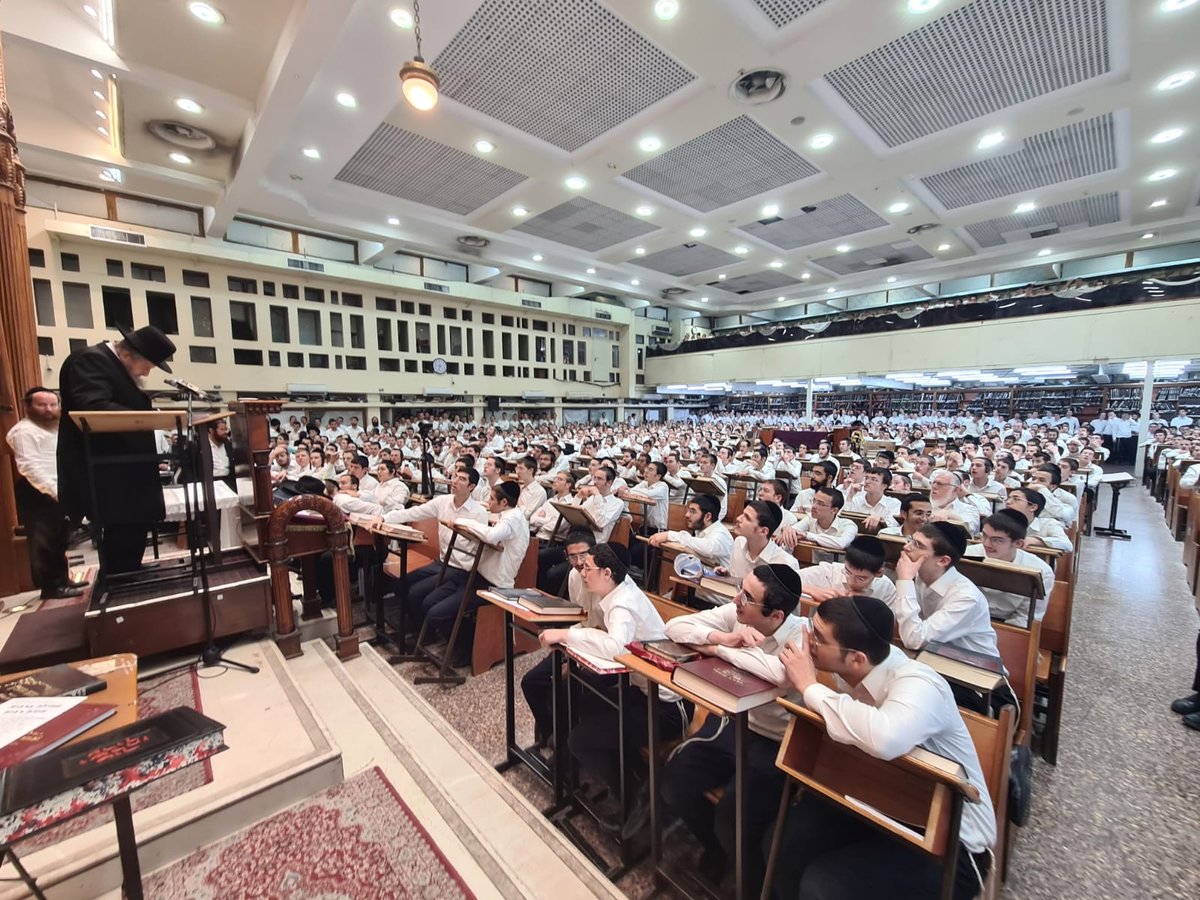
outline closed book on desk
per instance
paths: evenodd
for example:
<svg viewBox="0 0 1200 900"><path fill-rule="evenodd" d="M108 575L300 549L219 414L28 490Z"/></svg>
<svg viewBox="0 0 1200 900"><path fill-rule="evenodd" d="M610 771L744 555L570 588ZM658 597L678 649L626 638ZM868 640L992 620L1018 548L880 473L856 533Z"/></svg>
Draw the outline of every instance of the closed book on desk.
<svg viewBox="0 0 1200 900"><path fill-rule="evenodd" d="M81 703L27 733L0 749L0 769L5 769L23 761L47 753L76 737L115 714L117 707L111 704L101 704Z"/></svg>
<svg viewBox="0 0 1200 900"><path fill-rule="evenodd" d="M916 657L917 661L929 666L948 680L982 692L990 692L997 689L1004 681L1004 670L1001 658L937 642L930 642Z"/></svg>
<svg viewBox="0 0 1200 900"><path fill-rule="evenodd" d="M676 666L672 675L672 681L681 688L725 710L736 713L757 707L783 695L784 689L749 673L717 657L706 657Z"/></svg>
<svg viewBox="0 0 1200 900"><path fill-rule="evenodd" d="M699 585L701 589L731 600L735 597L740 589L738 581L732 577L706 574L699 579Z"/></svg>
<svg viewBox="0 0 1200 900"><path fill-rule="evenodd" d="M569 600L548 594L535 588L490 588L490 592L510 601L518 604L534 613L545 614L583 613L583 609Z"/></svg>
<svg viewBox="0 0 1200 900"><path fill-rule="evenodd" d="M700 658L699 652L691 648L669 640L645 641L631 641L626 647L635 655L646 660L667 671L673 671L678 665Z"/></svg>
<svg viewBox="0 0 1200 900"><path fill-rule="evenodd" d="M84 696L105 689L105 682L67 665L63 664L39 670L12 681L0 685L0 702L14 699L31 697Z"/></svg>

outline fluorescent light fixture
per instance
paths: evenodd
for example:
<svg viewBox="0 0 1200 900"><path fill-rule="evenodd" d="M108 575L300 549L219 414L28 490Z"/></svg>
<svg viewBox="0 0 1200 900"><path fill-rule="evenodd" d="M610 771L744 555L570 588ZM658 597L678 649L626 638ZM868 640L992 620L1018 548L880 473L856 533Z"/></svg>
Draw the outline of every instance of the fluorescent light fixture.
<svg viewBox="0 0 1200 900"><path fill-rule="evenodd" d="M400 219L397 217L389 217L386 222L391 226L398 226L400 223Z"/></svg>
<svg viewBox="0 0 1200 900"><path fill-rule="evenodd" d="M887 283L892 284L890 283L895 283L897 280L896 276L889 276L886 280Z"/></svg>
<svg viewBox="0 0 1200 900"><path fill-rule="evenodd" d="M800 274L800 278L803 280L807 280L811 279L811 273L806 271Z"/></svg>
<svg viewBox="0 0 1200 900"><path fill-rule="evenodd" d="M937 246L937 252L945 252L951 250L951 245L948 243L942 243Z"/></svg>
<svg viewBox="0 0 1200 900"><path fill-rule="evenodd" d="M1164 207L1168 205L1168 200L1164 198L1159 198L1161 199L1157 199L1150 204L1150 208L1159 208Z"/></svg>
<svg viewBox="0 0 1200 900"><path fill-rule="evenodd" d="M523 217L528 215L528 209L521 205L513 206L512 215L519 217Z"/></svg>
<svg viewBox="0 0 1200 900"><path fill-rule="evenodd" d="M1165 12L1174 12L1186 8L1195 4L1199 0L1163 0L1160 8Z"/></svg>
<svg viewBox="0 0 1200 900"><path fill-rule="evenodd" d="M662 147L662 140L655 136L646 136L639 140L638 144L640 149L645 152L654 152L658 150Z"/></svg>
<svg viewBox="0 0 1200 900"><path fill-rule="evenodd" d="M640 284L640 280L635 278L630 280L630 284L633 286L639 286Z"/></svg>
<svg viewBox="0 0 1200 900"><path fill-rule="evenodd" d="M98 14L95 8L89 5L84 5L83 10L88 16L94 18L98 18Z"/></svg>
<svg viewBox="0 0 1200 900"><path fill-rule="evenodd" d="M538 262L542 261L544 259L543 255L539 253L535 253L532 257L533 261Z"/></svg>
<svg viewBox="0 0 1200 900"><path fill-rule="evenodd" d="M225 20L224 15L218 10L206 2L200 2L200 0L195 0L188 5L189 11L193 16L206 24L215 25L221 25Z"/></svg>
<svg viewBox="0 0 1200 900"><path fill-rule="evenodd" d="M317 147L307 147L302 150L303 155L310 160L320 160L320 153Z"/></svg>
<svg viewBox="0 0 1200 900"><path fill-rule="evenodd" d="M708 303L709 301L709 297L705 296L700 298L700 302L703 303Z"/></svg>
<svg viewBox="0 0 1200 900"><path fill-rule="evenodd" d="M778 297L777 298L777 303L781 303L785 302L786 298L784 296L780 296Z"/></svg>
<svg viewBox="0 0 1200 900"><path fill-rule="evenodd" d="M178 151L169 153L169 159L181 165L189 165L192 163L192 159L184 153Z"/></svg>
<svg viewBox="0 0 1200 900"><path fill-rule="evenodd" d="M582 177L577 175L573 175L566 178L564 182L565 186L571 190L583 190L587 185L587 181Z"/></svg>
<svg viewBox="0 0 1200 900"><path fill-rule="evenodd" d="M107 116L105 112L100 109L95 110L95 115L102 120L106 120Z"/></svg>
<svg viewBox="0 0 1200 900"><path fill-rule="evenodd" d="M1150 138L1150 142L1154 144L1161 144L1168 143L1177 139L1184 133L1184 129L1179 127L1172 127L1161 131L1155 134Z"/></svg>
<svg viewBox="0 0 1200 900"><path fill-rule="evenodd" d="M782 268L783 262L779 260L773 260L768 264L770 268L777 269Z"/></svg>
<svg viewBox="0 0 1200 900"><path fill-rule="evenodd" d="M826 288L826 293L828 294L832 294L836 291L835 287L830 287Z"/></svg>
<svg viewBox="0 0 1200 900"><path fill-rule="evenodd" d="M1157 89L1163 91L1174 90L1187 84L1195 78L1195 71L1191 70L1184 70L1167 76L1158 82Z"/></svg>
<svg viewBox="0 0 1200 900"><path fill-rule="evenodd" d="M705 228L700 226L696 226L689 231L689 235L694 238L700 238L704 236L707 232Z"/></svg>
<svg viewBox="0 0 1200 900"><path fill-rule="evenodd" d="M634 251L637 256L645 255L646 251L644 247L636 247Z"/></svg>
<svg viewBox="0 0 1200 900"><path fill-rule="evenodd" d="M1017 374L1039 376L1072 374L1072 368L1060 365L1041 365L1037 366L1015 367L1014 370Z"/></svg>
<svg viewBox="0 0 1200 900"><path fill-rule="evenodd" d="M836 252L841 253L845 253L850 251L851 249L850 245L842 244L835 247Z"/></svg>
<svg viewBox="0 0 1200 900"><path fill-rule="evenodd" d="M93 95L96 99L102 102L107 102L107 97L103 93L97 90L93 90Z"/></svg>
<svg viewBox="0 0 1200 900"><path fill-rule="evenodd" d="M103 136L108 137L109 133L108 129L105 126L101 125L97 127L97 132Z"/></svg>
<svg viewBox="0 0 1200 900"><path fill-rule="evenodd" d="M338 93L335 98L336 102L345 108L352 109L357 108L357 101L353 94L344 91Z"/></svg>
<svg viewBox="0 0 1200 900"><path fill-rule="evenodd" d="M1026 214L1032 212L1037 208L1035 202L1031 201L1026 201L1019 204L1014 211L1015 214Z"/></svg>
<svg viewBox="0 0 1200 900"><path fill-rule="evenodd" d="M718 273L718 280L726 280L728 274L724 273L720 273L719 275Z"/></svg>
<svg viewBox="0 0 1200 900"><path fill-rule="evenodd" d="M114 168L105 168L99 174L100 180L111 183L121 183L123 176L121 170Z"/></svg>
<svg viewBox="0 0 1200 900"><path fill-rule="evenodd" d="M762 206L761 213L762 218L772 218L778 215L780 208L778 204L772 203Z"/></svg>
<svg viewBox="0 0 1200 900"><path fill-rule="evenodd" d="M592 275L596 274L596 269L593 267L589 267L585 270L587 274Z"/></svg>
<svg viewBox="0 0 1200 900"><path fill-rule="evenodd" d="M92 76L98 80L102 80L104 76L98 69L94 68L90 70Z"/></svg>
<svg viewBox="0 0 1200 900"><path fill-rule="evenodd" d="M644 204L637 207L635 211L639 216L646 217L652 215L654 211L653 207Z"/></svg>
<svg viewBox="0 0 1200 900"><path fill-rule="evenodd" d="M977 143L977 149L983 150L989 149L1002 143L1005 139L1005 134L1001 131L995 131L984 134Z"/></svg>
<svg viewBox="0 0 1200 900"><path fill-rule="evenodd" d="M1044 257L1050 255L1053 251L1049 248L1042 248L1036 253L1040 257Z"/></svg>
<svg viewBox="0 0 1200 900"><path fill-rule="evenodd" d="M1151 239L1156 235L1152 232L1147 232L1140 237L1144 240L1147 239Z"/></svg>
<svg viewBox="0 0 1200 900"><path fill-rule="evenodd" d="M829 147L834 142L834 138L832 134L822 132L815 135L808 141L810 149L819 150Z"/></svg>
<svg viewBox="0 0 1200 900"><path fill-rule="evenodd" d="M904 373L891 373L885 376L887 379L892 380L908 382L924 379L927 377L924 372L911 373L913 372L906 372Z"/></svg>
<svg viewBox="0 0 1200 900"><path fill-rule="evenodd" d="M735 247L733 252L738 255L747 255L749 252L749 248L744 245L739 245Z"/></svg>
<svg viewBox="0 0 1200 900"><path fill-rule="evenodd" d="M940 2L940 0L908 0L907 4L909 11L916 13L922 13L927 12L935 8Z"/></svg>
<svg viewBox="0 0 1200 900"><path fill-rule="evenodd" d="M474 142L474 147L477 152L485 154L490 153L495 149L495 145L490 141L486 139L479 139Z"/></svg>
<svg viewBox="0 0 1200 900"><path fill-rule="evenodd" d="M656 17L663 21L668 21L674 18L678 14L680 5L679 0L655 0L653 9Z"/></svg>

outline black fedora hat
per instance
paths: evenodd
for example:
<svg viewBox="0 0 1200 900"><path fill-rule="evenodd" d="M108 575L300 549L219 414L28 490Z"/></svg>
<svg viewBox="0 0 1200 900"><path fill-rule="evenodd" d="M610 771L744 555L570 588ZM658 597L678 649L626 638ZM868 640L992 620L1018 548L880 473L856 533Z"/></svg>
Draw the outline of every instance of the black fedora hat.
<svg viewBox="0 0 1200 900"><path fill-rule="evenodd" d="M168 373L173 372L167 363L176 351L176 345L157 327L147 326L134 330L124 325L118 325L124 341L139 354Z"/></svg>

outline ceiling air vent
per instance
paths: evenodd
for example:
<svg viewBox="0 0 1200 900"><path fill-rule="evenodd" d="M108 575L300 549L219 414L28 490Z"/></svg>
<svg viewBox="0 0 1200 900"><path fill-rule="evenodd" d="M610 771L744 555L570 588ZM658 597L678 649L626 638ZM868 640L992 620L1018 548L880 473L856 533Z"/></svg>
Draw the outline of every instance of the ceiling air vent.
<svg viewBox="0 0 1200 900"><path fill-rule="evenodd" d="M910 227L907 231L908 235L914 235L938 228L940 224L936 223L925 223Z"/></svg>
<svg viewBox="0 0 1200 900"><path fill-rule="evenodd" d="M316 272L325 272L325 267L323 263L305 259L289 258L286 262L290 268Z"/></svg>
<svg viewBox="0 0 1200 900"><path fill-rule="evenodd" d="M490 240L484 237L477 235L463 235L456 238L457 243L463 247L477 249L482 249L490 246Z"/></svg>
<svg viewBox="0 0 1200 900"><path fill-rule="evenodd" d="M91 239L144 246L147 242L144 234L107 227L91 226L90 235Z"/></svg>
<svg viewBox="0 0 1200 900"><path fill-rule="evenodd" d="M666 297L673 296L678 296L687 293L687 289L675 286L666 288L661 291L662 296Z"/></svg>
<svg viewBox="0 0 1200 900"><path fill-rule="evenodd" d="M216 140L206 132L193 126L180 122L165 120L154 120L147 124L148 130L155 136L164 141L173 145L195 151L203 151L210 150L216 147Z"/></svg>
<svg viewBox="0 0 1200 900"><path fill-rule="evenodd" d="M787 79L784 73L778 69L765 68L752 70L741 70L738 77L729 86L729 97L736 102L751 105L762 105L776 100L784 94L787 84Z"/></svg>
<svg viewBox="0 0 1200 900"><path fill-rule="evenodd" d="M1060 233L1060 229L1056 226L1052 226L1044 229L1036 230L1030 232L1030 237L1034 239L1044 237L1056 235Z"/></svg>

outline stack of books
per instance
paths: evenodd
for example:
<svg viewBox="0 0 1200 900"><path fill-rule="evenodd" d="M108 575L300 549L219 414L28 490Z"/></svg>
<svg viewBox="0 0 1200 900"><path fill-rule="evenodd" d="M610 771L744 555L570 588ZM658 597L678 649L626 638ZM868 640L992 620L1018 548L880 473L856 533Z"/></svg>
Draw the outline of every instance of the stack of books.
<svg viewBox="0 0 1200 900"><path fill-rule="evenodd" d="M105 688L105 682L65 665L60 665L38 671L0 685L0 769L4 769L28 759L43 755L69 741L116 713L117 706L108 704L84 703L85 696Z"/></svg>

